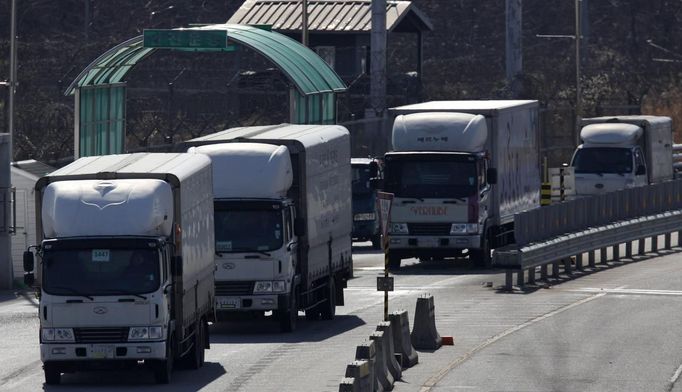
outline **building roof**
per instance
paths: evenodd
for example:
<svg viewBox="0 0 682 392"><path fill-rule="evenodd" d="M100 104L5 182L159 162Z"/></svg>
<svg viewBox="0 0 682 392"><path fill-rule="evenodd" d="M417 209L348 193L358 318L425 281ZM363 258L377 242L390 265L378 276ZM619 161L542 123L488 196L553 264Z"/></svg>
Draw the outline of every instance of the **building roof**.
<svg viewBox="0 0 682 392"><path fill-rule="evenodd" d="M16 161L11 163L12 167L22 170L38 178L39 178L52 172L57 169L53 167L44 163L32 159L30 160Z"/></svg>
<svg viewBox="0 0 682 392"><path fill-rule="evenodd" d="M346 90L346 85L330 67L316 54L311 50L298 42L284 35L254 27L241 25L220 24L188 28L188 30L226 30L229 41L248 47L273 62L287 76L302 95L308 95L321 93L342 92ZM79 87L118 83L123 81L128 72L140 61L160 49L143 47L143 36L138 36L122 43L104 53L81 72L66 90L65 95L70 95Z"/></svg>
<svg viewBox="0 0 682 392"><path fill-rule="evenodd" d="M308 0L308 20L310 32L359 33L369 33L371 29L371 0ZM230 19L228 23L248 25L271 25L273 30L284 32L291 32L302 31L302 2L298 0L246 0ZM427 17L409 1L395 1L387 0L386 29L390 32L413 32L433 30L433 26Z"/></svg>

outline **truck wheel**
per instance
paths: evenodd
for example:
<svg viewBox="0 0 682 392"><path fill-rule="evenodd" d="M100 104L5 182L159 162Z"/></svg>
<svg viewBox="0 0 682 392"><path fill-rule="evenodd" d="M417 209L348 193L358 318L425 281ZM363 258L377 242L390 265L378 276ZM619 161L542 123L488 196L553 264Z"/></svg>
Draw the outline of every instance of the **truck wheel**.
<svg viewBox="0 0 682 392"><path fill-rule="evenodd" d="M156 383L161 384L169 384L170 382L173 369L174 355L172 337L167 340L166 356L166 360L160 360L155 363L154 372Z"/></svg>
<svg viewBox="0 0 682 392"><path fill-rule="evenodd" d="M186 354L185 360L188 368L193 369L199 369L203 365L204 351L205 341L203 336L204 332L203 321L199 320L196 325L195 330L193 345L192 349Z"/></svg>
<svg viewBox="0 0 682 392"><path fill-rule="evenodd" d="M321 307L320 313L323 320L333 320L335 316L336 304L336 292L335 281L332 276L329 280L327 293L326 297L326 301L320 305Z"/></svg>
<svg viewBox="0 0 682 392"><path fill-rule="evenodd" d="M473 249L469 251L471 259L475 267L479 268L490 269L492 266L490 239L487 230L486 230L481 240L481 245L480 249Z"/></svg>
<svg viewBox="0 0 682 392"><path fill-rule="evenodd" d="M372 248L376 250L381 249L381 234L377 234L371 238Z"/></svg>
<svg viewBox="0 0 682 392"><path fill-rule="evenodd" d="M55 365L51 363L46 363L43 365L45 380L45 384L50 385L56 385L60 384L61 380L61 373L59 369Z"/></svg>
<svg viewBox="0 0 682 392"><path fill-rule="evenodd" d="M388 268L391 270L399 270L400 268L401 262L401 258L396 255L392 254L389 251L388 260Z"/></svg>
<svg viewBox="0 0 682 392"><path fill-rule="evenodd" d="M286 311L278 312L279 317L280 331L283 332L291 332L295 330L298 316L298 308L296 298L296 291L292 290L289 303L289 307Z"/></svg>

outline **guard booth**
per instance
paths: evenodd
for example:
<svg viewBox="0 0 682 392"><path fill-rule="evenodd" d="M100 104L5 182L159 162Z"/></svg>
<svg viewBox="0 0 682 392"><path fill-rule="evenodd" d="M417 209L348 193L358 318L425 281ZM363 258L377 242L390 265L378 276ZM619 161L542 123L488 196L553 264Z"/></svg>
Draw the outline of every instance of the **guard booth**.
<svg viewBox="0 0 682 392"><path fill-rule="evenodd" d="M253 26L226 24L164 30L145 30L143 35L128 40L105 52L84 69L65 91L65 95L75 95L74 136L74 157L124 153L126 128L126 88L125 77L135 65L158 50L171 50L195 52L230 52L241 46L249 48L269 60L282 71L291 83L289 94L289 122L297 124L332 124L336 122L337 108L336 94L346 91L346 85L326 62L311 50L292 39L281 34Z"/></svg>

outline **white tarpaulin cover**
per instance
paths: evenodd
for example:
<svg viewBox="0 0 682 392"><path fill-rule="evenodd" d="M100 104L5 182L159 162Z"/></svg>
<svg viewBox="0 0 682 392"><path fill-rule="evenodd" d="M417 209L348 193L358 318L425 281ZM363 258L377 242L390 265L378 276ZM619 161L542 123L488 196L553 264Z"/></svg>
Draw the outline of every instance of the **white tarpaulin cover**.
<svg viewBox="0 0 682 392"><path fill-rule="evenodd" d="M642 128L634 124L620 123L601 123L587 125L583 127L580 133L581 139L587 144L592 144L596 145L601 144L607 145L618 144L623 144L634 145L641 136L643 132Z"/></svg>
<svg viewBox="0 0 682 392"><path fill-rule="evenodd" d="M48 185L44 191L42 211L43 232L46 238L83 236L118 235L167 236L171 234L173 218L173 197L170 185L162 180L154 179L115 179L113 180L76 180L55 182Z"/></svg>
<svg viewBox="0 0 682 392"><path fill-rule="evenodd" d="M189 148L188 152L208 155L211 160L213 169L214 198L284 198L291 186L293 181L292 165L287 147L261 143L221 143Z"/></svg>
<svg viewBox="0 0 682 392"><path fill-rule="evenodd" d="M394 122L392 134L393 151L440 151L479 152L484 150L488 134L485 116L464 113L426 112L401 115L397 116Z"/></svg>

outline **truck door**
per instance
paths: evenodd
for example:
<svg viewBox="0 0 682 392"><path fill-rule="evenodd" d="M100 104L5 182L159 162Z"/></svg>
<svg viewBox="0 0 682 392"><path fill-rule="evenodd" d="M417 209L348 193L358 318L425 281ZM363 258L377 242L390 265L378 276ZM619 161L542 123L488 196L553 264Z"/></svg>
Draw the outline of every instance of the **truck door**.
<svg viewBox="0 0 682 392"><path fill-rule="evenodd" d="M643 154L640 147L636 147L634 150L634 174L635 172L634 181L634 186L643 186L648 184L648 169L645 162Z"/></svg>

